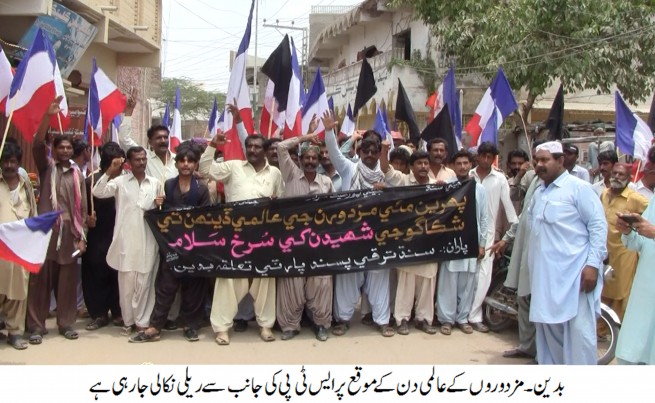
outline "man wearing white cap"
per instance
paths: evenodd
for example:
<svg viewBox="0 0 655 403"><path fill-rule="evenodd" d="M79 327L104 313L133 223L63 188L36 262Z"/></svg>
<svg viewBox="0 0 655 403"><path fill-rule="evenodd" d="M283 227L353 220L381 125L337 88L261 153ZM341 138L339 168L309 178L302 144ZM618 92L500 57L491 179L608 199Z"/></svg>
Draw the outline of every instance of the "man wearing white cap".
<svg viewBox="0 0 655 403"><path fill-rule="evenodd" d="M607 225L601 203L590 184L571 175L565 167L562 145L558 142L547 142L537 147L535 172L543 182L537 189L527 210L532 229L529 238L528 258L531 282L531 298L530 320L536 324L537 360L539 364L596 364L596 319L600 314L600 296L602 289L602 263L606 255Z"/></svg>

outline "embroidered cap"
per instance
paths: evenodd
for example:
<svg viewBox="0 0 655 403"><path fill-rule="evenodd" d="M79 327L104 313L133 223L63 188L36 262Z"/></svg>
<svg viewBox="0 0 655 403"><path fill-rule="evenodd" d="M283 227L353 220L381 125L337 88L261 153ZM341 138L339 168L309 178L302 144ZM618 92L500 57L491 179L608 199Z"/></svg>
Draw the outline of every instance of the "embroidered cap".
<svg viewBox="0 0 655 403"><path fill-rule="evenodd" d="M552 154L559 153L563 153L563 148L561 143L556 141L549 141L551 142L546 142L538 146L537 145L536 151L538 152L542 150L550 152Z"/></svg>

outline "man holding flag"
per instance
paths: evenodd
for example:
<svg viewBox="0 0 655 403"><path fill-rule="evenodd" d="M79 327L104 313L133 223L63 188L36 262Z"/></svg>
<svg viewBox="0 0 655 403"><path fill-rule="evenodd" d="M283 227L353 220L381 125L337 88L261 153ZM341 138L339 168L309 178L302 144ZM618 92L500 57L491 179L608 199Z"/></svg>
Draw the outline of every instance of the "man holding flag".
<svg viewBox="0 0 655 403"><path fill-rule="evenodd" d="M35 216L37 211L32 184L18 173L22 156L22 151L20 147L12 142L7 142L0 158L0 166L2 170L0 180L0 223L11 222ZM9 337L7 343L19 351L28 347L22 336L25 330L25 320L27 309L27 297L29 278L29 273L21 265L2 259L0 263L0 312L5 318L5 322Z"/></svg>
<svg viewBox="0 0 655 403"><path fill-rule="evenodd" d="M54 160L50 160L47 156L45 141L49 120L60 111L60 96L50 104L32 145L33 158L39 172L41 186L38 207L40 214L62 210L61 215L51 237L45 262L39 273L31 275L29 284L27 329L31 334L29 340L30 344L40 344L46 331L45 322L49 311L50 293L57 286L57 324L61 335L70 340L77 339L79 335L72 328L77 318L77 288L79 277L77 266L77 256L85 252L86 246L87 195L82 174L77 166L70 161L73 153L72 137L65 135L55 137L53 144L53 152Z"/></svg>

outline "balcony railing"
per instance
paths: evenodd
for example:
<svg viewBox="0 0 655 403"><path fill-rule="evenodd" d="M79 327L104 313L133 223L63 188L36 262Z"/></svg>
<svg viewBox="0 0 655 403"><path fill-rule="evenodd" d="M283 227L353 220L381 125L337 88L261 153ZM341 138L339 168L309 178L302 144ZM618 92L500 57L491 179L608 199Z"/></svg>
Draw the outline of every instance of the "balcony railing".
<svg viewBox="0 0 655 403"><path fill-rule="evenodd" d="M311 14L344 14L359 6L358 5L350 6L323 6L317 5L319 6L311 6Z"/></svg>
<svg viewBox="0 0 655 403"><path fill-rule="evenodd" d="M361 60L334 71L324 76L324 81L329 85L334 85L340 83L347 82L354 79L358 79L361 68L362 62ZM386 69L389 63L394 56L395 52L387 51L368 59L368 61L371 66L374 73L382 69Z"/></svg>

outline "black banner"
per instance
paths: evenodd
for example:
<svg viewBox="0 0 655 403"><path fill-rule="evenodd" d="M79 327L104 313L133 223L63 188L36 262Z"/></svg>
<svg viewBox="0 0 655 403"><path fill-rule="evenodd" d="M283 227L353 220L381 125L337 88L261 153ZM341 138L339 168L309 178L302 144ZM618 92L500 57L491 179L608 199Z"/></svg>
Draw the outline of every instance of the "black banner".
<svg viewBox="0 0 655 403"><path fill-rule="evenodd" d="M146 219L159 245L161 257L169 268L179 275L216 277L303 276L322 275L394 267L415 263L476 257L478 250L475 204L475 182L470 180L462 183L345 192L328 195L282 199L254 199L217 206L171 211L154 210L146 213Z"/></svg>

